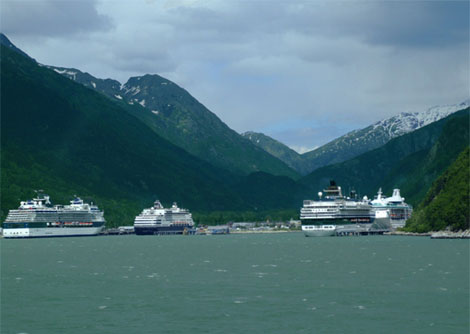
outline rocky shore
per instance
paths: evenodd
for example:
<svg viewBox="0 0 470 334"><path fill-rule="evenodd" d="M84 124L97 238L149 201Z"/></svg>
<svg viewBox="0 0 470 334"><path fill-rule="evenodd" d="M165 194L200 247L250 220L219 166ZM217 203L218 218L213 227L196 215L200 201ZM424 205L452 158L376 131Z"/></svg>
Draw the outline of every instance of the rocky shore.
<svg viewBox="0 0 470 334"><path fill-rule="evenodd" d="M430 237L432 233L422 233L412 232L396 231L393 231L389 232L385 232L384 235L399 236L415 236Z"/></svg>
<svg viewBox="0 0 470 334"><path fill-rule="evenodd" d="M470 230L465 230L463 231L454 232L448 231L443 231L435 232L431 234L431 239L470 239Z"/></svg>
<svg viewBox="0 0 470 334"><path fill-rule="evenodd" d="M429 237L432 239L470 239L470 230L465 230L463 231L454 232L450 231L446 231L428 232L424 233L410 232L399 231L387 232L383 234L385 235L398 236L414 236Z"/></svg>

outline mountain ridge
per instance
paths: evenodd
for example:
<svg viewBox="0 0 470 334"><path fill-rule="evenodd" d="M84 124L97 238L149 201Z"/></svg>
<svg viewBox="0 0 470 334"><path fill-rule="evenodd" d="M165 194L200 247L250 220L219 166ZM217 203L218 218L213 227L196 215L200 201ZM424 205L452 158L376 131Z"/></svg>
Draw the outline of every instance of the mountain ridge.
<svg viewBox="0 0 470 334"><path fill-rule="evenodd" d="M255 144L282 160L302 175L305 175L319 168L351 159L361 154L379 147L387 143L392 139L416 130L444 118L457 111L467 108L470 104L470 98L458 104L439 106L435 106L421 112L402 112L396 115L376 122L364 128L352 131L327 143L314 150L300 154L274 139L263 134L252 132L247 132L243 135Z"/></svg>
<svg viewBox="0 0 470 334"><path fill-rule="evenodd" d="M393 139L386 144L376 149L369 151L349 160L319 168L301 179L300 182L311 188L313 193L321 189L330 179L334 179L346 189L354 188L360 193L369 195L375 193L381 186L384 191L391 193L394 188L400 188L411 204L416 205L422 198L434 179L452 162L469 141L469 108L462 110L414 131Z"/></svg>
<svg viewBox="0 0 470 334"><path fill-rule="evenodd" d="M100 79L76 69L44 65L56 72L91 89L98 91L116 102L127 103L128 105L149 110L151 114L140 113L141 109L133 109L135 115L161 136L192 154L217 166L242 174L248 174L252 172L262 171L277 175L284 175L295 179L299 177L298 173L282 161L247 140L230 128L214 114L182 88L173 82L156 74L148 74L141 76L130 77L126 83L122 84L116 80L110 79Z"/></svg>
<svg viewBox="0 0 470 334"><path fill-rule="evenodd" d="M214 211L232 212L229 217L238 217L233 213L253 212L250 216L261 217L270 210L289 209L296 207L302 196L293 194L302 192L304 187L286 176L275 176L265 173L255 173L245 176L214 166L166 140L153 131L121 103L115 103L103 95L65 77L2 45L0 55L1 65L1 151L1 216L4 218L9 209L16 208L20 200L28 199L35 189L44 189L56 203L65 203L73 193L92 200L105 210L109 226L132 224L134 217L158 197L164 204L176 201L193 212L201 222ZM272 187L269 194L262 189L256 189L258 196L249 198L251 181L260 184L268 184ZM288 195L284 192L283 185L291 187Z"/></svg>

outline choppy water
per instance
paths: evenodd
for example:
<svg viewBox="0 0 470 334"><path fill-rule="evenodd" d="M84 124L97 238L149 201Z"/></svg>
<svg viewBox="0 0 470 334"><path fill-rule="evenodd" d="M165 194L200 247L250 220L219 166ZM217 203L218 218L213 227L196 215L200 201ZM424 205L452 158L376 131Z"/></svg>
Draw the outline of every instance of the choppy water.
<svg viewBox="0 0 470 334"><path fill-rule="evenodd" d="M1 240L1 334L30 333L323 333L469 333L469 240L434 240L416 237L388 237L384 236L329 238L306 238L300 233L210 236L130 236L13 240Z"/></svg>

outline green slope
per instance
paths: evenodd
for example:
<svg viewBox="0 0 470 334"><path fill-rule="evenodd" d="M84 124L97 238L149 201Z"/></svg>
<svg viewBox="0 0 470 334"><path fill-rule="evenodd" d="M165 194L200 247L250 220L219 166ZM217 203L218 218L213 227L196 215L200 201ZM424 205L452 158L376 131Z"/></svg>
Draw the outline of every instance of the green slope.
<svg viewBox="0 0 470 334"><path fill-rule="evenodd" d="M308 174L311 170L305 163L301 155L287 146L280 142L266 135L259 133L249 131L242 134L242 136L248 139L255 145L261 148L270 154L284 162L290 167L298 172L299 174L304 175Z"/></svg>
<svg viewBox="0 0 470 334"><path fill-rule="evenodd" d="M468 126L468 108L415 131L391 140L384 146L344 162L320 168L300 180L302 183L308 186L314 191L321 190L330 179L334 179L345 189L355 188L360 194L370 196L376 193L377 189L381 186L386 193L391 193L393 189L397 187L402 189L402 193L411 204L415 205L420 201L434 179L453 161L469 141Z"/></svg>
<svg viewBox="0 0 470 334"><path fill-rule="evenodd" d="M183 205L192 209L248 209L247 204L233 191L226 180L234 180L233 175L196 158L158 136L140 121L104 97L47 69L40 67L34 62L1 46L1 98L2 210L3 216L6 210L17 206L19 200L30 197L33 189L43 188L59 203L75 193L84 196L93 196L104 201L104 207L108 215L115 213L132 216L142 207L151 203L158 196L165 204L177 200ZM128 213L121 203L132 203L132 212Z"/></svg>
<svg viewBox="0 0 470 334"><path fill-rule="evenodd" d="M407 223L405 230L415 232L425 232L442 230L448 228L455 231L469 229L470 225L470 162L469 158L470 150L468 146L457 159L438 179L434 181L431 187L411 218Z"/></svg>
<svg viewBox="0 0 470 334"><path fill-rule="evenodd" d="M47 66L57 72L89 88L104 94L140 119L159 135L192 154L212 164L240 174L248 174L252 172L263 171L276 175L283 175L295 178L299 177L298 173L284 162L261 149L231 129L185 90L169 80L157 75L148 75L130 78L126 84L121 87L118 81L110 79L100 79L76 69Z"/></svg>
<svg viewBox="0 0 470 334"><path fill-rule="evenodd" d="M158 133L173 143L183 148L194 155L215 165L239 173L246 174L258 171L264 171L274 175L285 175L296 179L299 175L283 162L257 147L231 129L216 116L200 103L185 90L172 82L157 75L146 75L141 77L131 77L124 86L124 98L135 104L139 103L144 104L147 109L154 112L151 119L142 119Z"/></svg>
<svg viewBox="0 0 470 334"><path fill-rule="evenodd" d="M303 188L287 177L277 177L266 173L243 176L214 166L190 154L161 137L134 115L138 113L146 115L152 112L142 107L121 102L113 102L103 95L72 81L2 45L1 54L1 212L2 220L10 208L16 208L20 200L31 198L34 189L44 189L56 203L65 203L75 194L95 202L104 209L110 225L130 224L143 207L147 207L158 197L165 205L175 201L195 212L201 222L213 211L234 213L242 211L244 217L254 217L249 212L255 212L254 216L261 220L260 207L272 216L280 208L298 207L296 192ZM259 188L253 189L253 184L259 184Z"/></svg>
<svg viewBox="0 0 470 334"><path fill-rule="evenodd" d="M333 140L318 148L300 155L305 169L310 172L322 167L338 163L349 160L362 154L382 146L387 143L390 138L384 134L383 130L379 128L373 130L373 126L368 127L360 130L353 131Z"/></svg>

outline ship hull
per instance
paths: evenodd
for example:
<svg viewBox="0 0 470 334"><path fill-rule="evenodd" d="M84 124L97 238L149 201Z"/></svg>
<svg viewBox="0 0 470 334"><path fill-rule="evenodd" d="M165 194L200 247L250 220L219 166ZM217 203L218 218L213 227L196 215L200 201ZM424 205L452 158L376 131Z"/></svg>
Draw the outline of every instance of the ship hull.
<svg viewBox="0 0 470 334"><path fill-rule="evenodd" d="M98 226L88 227L74 227L52 228L15 228L11 229L5 228L3 230L3 238L31 238L54 237L63 237L86 236L94 236L99 234L102 230L105 225L97 227Z"/></svg>
<svg viewBox="0 0 470 334"><path fill-rule="evenodd" d="M371 228L374 218L370 217L357 217L349 218L341 217L343 218L321 219L306 219L302 220L302 230L306 236L333 236L339 233L358 233L366 231Z"/></svg>
<svg viewBox="0 0 470 334"><path fill-rule="evenodd" d="M306 226L302 226L302 230L304 233L306 237L321 237L334 236L336 231L336 226L332 225L304 225Z"/></svg>
<svg viewBox="0 0 470 334"><path fill-rule="evenodd" d="M195 232L191 226L177 225L179 226L144 226L146 227L135 226L135 234L138 235L158 235L179 234L183 234L186 232L185 231L191 234L194 234L191 232Z"/></svg>

